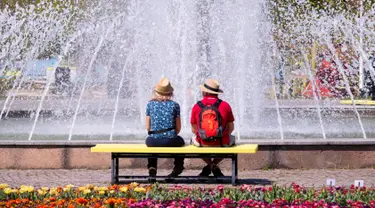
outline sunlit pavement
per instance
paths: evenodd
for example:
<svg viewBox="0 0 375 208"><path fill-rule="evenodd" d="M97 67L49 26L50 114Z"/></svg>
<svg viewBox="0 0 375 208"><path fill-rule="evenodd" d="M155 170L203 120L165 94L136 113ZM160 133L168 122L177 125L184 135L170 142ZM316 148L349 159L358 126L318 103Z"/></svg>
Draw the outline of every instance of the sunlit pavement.
<svg viewBox="0 0 375 208"><path fill-rule="evenodd" d="M279 185L290 185L292 182L309 187L320 187L326 184L327 177L336 179L336 185L341 186L349 186L354 183L354 180L364 180L364 186L373 186L375 183L375 169L325 169L303 170L289 170L278 169L274 170L239 171L239 179L259 179L268 180ZM28 185L32 185L36 187L46 186L50 187L55 186L61 186L69 184L72 184L77 186L89 184L100 185L108 185L110 181L110 170L97 170L75 169L71 170L63 169L14 170L6 169L2 169L0 172L0 183L6 183L14 187L19 186L23 184ZM139 175L147 175L147 169L122 169L119 173L130 175L130 174ZM196 175L201 171L197 170L185 170L183 175ZM167 175L170 170L158 170L158 174L163 175ZM224 174L229 175L229 171L224 171Z"/></svg>

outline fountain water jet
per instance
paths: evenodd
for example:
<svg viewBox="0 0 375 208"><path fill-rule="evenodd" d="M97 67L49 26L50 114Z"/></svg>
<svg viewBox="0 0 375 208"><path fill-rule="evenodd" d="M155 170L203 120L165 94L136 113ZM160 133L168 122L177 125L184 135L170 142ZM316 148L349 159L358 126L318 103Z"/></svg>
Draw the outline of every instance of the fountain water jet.
<svg viewBox="0 0 375 208"><path fill-rule="evenodd" d="M320 126L323 138L326 139L326 135L325 131L322 117L321 112L320 106L318 102L319 97L318 99L317 93L321 94L320 93L320 91L317 87L316 84L316 80L313 76L311 71L311 66L307 63L310 63L305 52L304 59L305 57L305 70L307 73L312 84L313 97L317 112L319 119ZM302 47L300 50L303 51ZM309 68L310 70L308 70Z"/></svg>
<svg viewBox="0 0 375 208"><path fill-rule="evenodd" d="M363 126L362 120L360 115L358 112L356 105L354 101L354 97L352 93L349 85L349 81L345 73L344 72L344 68L341 62L338 57L337 53L335 51L334 47L330 41L326 40L327 42L327 44L332 54L334 54L334 58L337 64L338 64L338 68L340 73L343 77L346 90L350 97L353 104L353 108L355 112L358 119L359 124L361 129L362 135L363 133L363 138L367 138L365 130Z"/></svg>
<svg viewBox="0 0 375 208"><path fill-rule="evenodd" d="M100 49L101 48L104 41L104 40L112 28L114 23L104 32L106 33L102 35L96 48L95 49L93 56L89 65L89 68L87 69L84 81L83 86L81 90L80 95L78 100L78 104L76 107L75 112L73 118L72 124L70 129L69 136L68 140L70 141L71 140L77 116L81 101L83 94L85 90L86 85L88 76L89 75L92 68L93 64Z"/></svg>
<svg viewBox="0 0 375 208"><path fill-rule="evenodd" d="M121 91L122 87L123 89L123 84L125 76L125 72L129 66L128 65L128 64L131 59L131 57L133 53L132 51L131 53L127 55L125 63L122 70L121 76L121 80L119 85L118 92L116 98L115 108L113 116L112 126L110 134L110 141L112 141L113 137L113 133L115 125L117 112L118 111L119 99Z"/></svg>

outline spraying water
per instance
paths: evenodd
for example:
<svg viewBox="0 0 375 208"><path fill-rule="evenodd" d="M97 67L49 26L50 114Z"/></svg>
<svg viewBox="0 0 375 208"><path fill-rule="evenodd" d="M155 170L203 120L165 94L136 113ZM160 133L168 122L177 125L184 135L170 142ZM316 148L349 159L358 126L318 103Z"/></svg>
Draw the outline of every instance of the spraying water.
<svg viewBox="0 0 375 208"><path fill-rule="evenodd" d="M77 116L81 101L83 94L84 93L88 77L92 68L93 64L100 49L103 43L105 38L112 28L110 26L101 37L97 46L95 50L92 58L88 70L87 68L86 75L84 81L83 86L81 90L79 99L78 100L78 104L76 107L74 115L73 120L69 134L69 139L68 137L69 142L71 140Z"/></svg>
<svg viewBox="0 0 375 208"><path fill-rule="evenodd" d="M286 63L284 67L286 79L291 80L295 74L302 74L312 85L313 91L319 94L311 64L310 49L313 42L322 47L328 47L333 60L339 64L338 70L342 71L343 67L334 52L333 40L339 40L358 54L358 58L351 57L359 66L352 69L358 72L360 80L358 87L362 87L363 76L362 71L368 67L374 76L367 54L375 43L375 34L372 29L374 25L372 19L375 9L361 11L359 17L353 18L350 14L310 10L299 16L294 16L286 22L287 32L281 27L269 27L272 23L268 3L262 0L215 1L207 0L182 1L178 0L155 0L111 2L100 0L84 8L62 7L58 9L51 4L27 8L18 7L14 11L5 10L0 13L0 26L6 29L0 32L0 74L14 67L20 69L21 76L9 87L13 94L6 94L0 116L11 116L11 112L21 108L37 112L31 123L21 118L2 119L0 129L1 135L16 134L28 134L30 139L38 135L59 134L63 138L100 138L109 133L112 140L113 134L145 136L144 125L144 109L154 84L163 76L168 77L175 88L175 100L181 104L182 133L188 136L189 128L190 109L200 98L199 85L207 78L218 78L224 93L221 97L230 103L235 114L237 136L242 138L292 138L367 137L375 132L371 132L372 120L360 115L361 108L355 105L346 108L356 113L353 119L347 112L340 114L323 110L322 97L314 92L311 100L304 100L303 95L296 95L296 83L287 83L289 95L297 100L285 100L276 96L274 53L268 43L277 47ZM22 101L16 93L26 91L25 82L30 75L27 63L31 60L42 58L48 59L51 55L60 59L54 69L65 59L72 59L71 65L78 66L77 75L72 85L72 94L67 98L56 96L53 91L56 84L53 79L46 82L40 99ZM65 110L69 111L74 107L74 114L53 114L49 117L41 115L44 110L54 112ZM344 75L343 80L349 98L354 101L358 95L351 93ZM291 4L285 12L294 14L294 8ZM301 99L313 107L300 106ZM335 103L341 98L329 98ZM112 67L112 63L118 63L119 67ZM360 124L360 130L352 124ZM105 95L98 98L96 94ZM320 64L319 56L316 61ZM78 34L77 38L70 39Z"/></svg>
<svg viewBox="0 0 375 208"><path fill-rule="evenodd" d="M113 116L112 126L110 136L110 141L112 141L113 137L113 132L115 127L116 117L118 111L119 99L121 91L122 90L125 77L125 73L128 67L129 61L130 59L131 61L131 54L128 54L124 65L122 70L121 77L120 86L119 84L118 92L116 98L115 110Z"/></svg>

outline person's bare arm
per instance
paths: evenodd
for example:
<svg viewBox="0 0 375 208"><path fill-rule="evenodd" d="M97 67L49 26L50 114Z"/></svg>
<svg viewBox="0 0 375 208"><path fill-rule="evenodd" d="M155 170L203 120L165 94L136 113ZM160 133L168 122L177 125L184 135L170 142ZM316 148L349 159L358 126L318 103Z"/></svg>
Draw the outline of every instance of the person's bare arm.
<svg viewBox="0 0 375 208"><path fill-rule="evenodd" d="M232 135L231 134L234 130L234 122L228 122L227 124L227 128L226 126L228 133L228 135Z"/></svg>
<svg viewBox="0 0 375 208"><path fill-rule="evenodd" d="M181 119L182 118L178 117L176 118L176 122L175 126L176 124L176 129L175 130L177 134L179 134L181 129Z"/></svg>
<svg viewBox="0 0 375 208"><path fill-rule="evenodd" d="M150 116L146 116L146 127L147 131L150 131L150 125L151 127L150 123L151 125L150 120Z"/></svg>
<svg viewBox="0 0 375 208"><path fill-rule="evenodd" d="M191 129L193 134L195 135L197 131L197 125L195 124L191 124Z"/></svg>

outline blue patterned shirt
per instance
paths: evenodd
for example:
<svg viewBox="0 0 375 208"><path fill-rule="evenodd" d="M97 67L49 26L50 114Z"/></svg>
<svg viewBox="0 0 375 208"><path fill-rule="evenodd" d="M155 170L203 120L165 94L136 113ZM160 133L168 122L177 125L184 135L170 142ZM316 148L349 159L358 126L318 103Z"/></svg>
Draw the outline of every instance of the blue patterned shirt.
<svg viewBox="0 0 375 208"><path fill-rule="evenodd" d="M158 101L152 100L148 102L146 109L146 116L150 116L151 127L151 131L155 131L175 127L176 122L176 118L180 117L180 107L178 103L171 100L165 101ZM177 134L175 130L165 132L161 133L153 134L149 135L155 138L174 138L178 135Z"/></svg>

